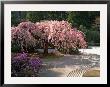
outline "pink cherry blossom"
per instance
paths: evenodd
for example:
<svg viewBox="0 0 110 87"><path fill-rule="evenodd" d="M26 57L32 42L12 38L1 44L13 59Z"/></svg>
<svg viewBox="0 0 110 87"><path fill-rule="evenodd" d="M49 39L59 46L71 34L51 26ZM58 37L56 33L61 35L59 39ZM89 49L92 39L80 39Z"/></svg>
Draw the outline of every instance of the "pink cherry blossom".
<svg viewBox="0 0 110 87"><path fill-rule="evenodd" d="M21 44L21 47L25 46L26 48L31 45L34 47L37 45L35 44L42 44L40 45L44 46L43 44L48 42L48 43L52 44L57 48L62 48L66 49L73 48L86 48L87 46L87 42L85 40L85 36L83 32L78 30L78 29L72 27L70 23L67 21L61 20L63 21L52 20L50 21L44 21L33 23L29 21L27 22L22 22L16 27L12 27L11 31L12 37L12 42L16 40Z"/></svg>

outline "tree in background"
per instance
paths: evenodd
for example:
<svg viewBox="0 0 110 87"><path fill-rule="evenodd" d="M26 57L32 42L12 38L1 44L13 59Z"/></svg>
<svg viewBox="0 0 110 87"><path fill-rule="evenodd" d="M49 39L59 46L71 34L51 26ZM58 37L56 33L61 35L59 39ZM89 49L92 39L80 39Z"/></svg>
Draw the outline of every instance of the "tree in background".
<svg viewBox="0 0 110 87"><path fill-rule="evenodd" d="M73 27L74 26L75 26L74 20L75 16L75 13L70 11L68 13L67 21L71 23Z"/></svg>
<svg viewBox="0 0 110 87"><path fill-rule="evenodd" d="M13 21L17 21L18 22L17 24L21 23L20 22L19 20L24 19L26 20L27 19L33 22L37 22L36 21L38 22L42 20L57 20L61 21L62 20L66 20L73 24L75 27L75 25L79 27L81 25L86 26L84 27L90 28L92 25L95 19L100 16L100 12L96 11L12 11L12 15L11 17L12 21L11 19L13 25L14 25L17 23Z"/></svg>

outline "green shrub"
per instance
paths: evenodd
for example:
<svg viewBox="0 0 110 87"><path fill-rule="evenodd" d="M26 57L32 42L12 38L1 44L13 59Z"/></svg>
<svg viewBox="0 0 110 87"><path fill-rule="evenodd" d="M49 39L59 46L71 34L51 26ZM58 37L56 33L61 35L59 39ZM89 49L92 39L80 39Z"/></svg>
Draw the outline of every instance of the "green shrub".
<svg viewBox="0 0 110 87"><path fill-rule="evenodd" d="M73 48L65 49L63 48L59 48L58 51L62 52L60 53L69 54L79 54L79 50L76 48L77 49Z"/></svg>
<svg viewBox="0 0 110 87"><path fill-rule="evenodd" d="M20 52L21 51L21 47L20 46L16 44L12 44L11 48L11 52Z"/></svg>
<svg viewBox="0 0 110 87"><path fill-rule="evenodd" d="M77 49L71 48L69 50L69 54L79 54L79 50L76 48Z"/></svg>

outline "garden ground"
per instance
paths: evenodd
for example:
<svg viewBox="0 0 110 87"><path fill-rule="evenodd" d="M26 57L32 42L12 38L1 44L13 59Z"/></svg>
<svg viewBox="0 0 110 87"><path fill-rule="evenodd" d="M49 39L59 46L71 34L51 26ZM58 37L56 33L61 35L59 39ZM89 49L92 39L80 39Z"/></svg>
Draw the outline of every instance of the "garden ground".
<svg viewBox="0 0 110 87"><path fill-rule="evenodd" d="M88 74L83 76L85 76L89 77L90 75L91 77L94 76L92 77L100 76L100 56L99 47L93 47L90 49L80 49L81 53L82 53L84 54L76 55L71 55L67 54L58 58L46 58L42 59L44 63L44 65L49 66L45 68L47 69L43 71L38 75L41 77L82 77L85 72L86 73ZM52 52L52 50L49 50L49 52ZM89 73L86 72L88 71Z"/></svg>

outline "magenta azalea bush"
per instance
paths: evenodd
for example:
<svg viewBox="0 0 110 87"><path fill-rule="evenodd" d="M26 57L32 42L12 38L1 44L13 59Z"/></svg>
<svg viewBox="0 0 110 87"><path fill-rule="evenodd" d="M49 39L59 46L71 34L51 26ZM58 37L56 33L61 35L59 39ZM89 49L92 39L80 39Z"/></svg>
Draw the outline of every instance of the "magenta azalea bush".
<svg viewBox="0 0 110 87"><path fill-rule="evenodd" d="M70 48L71 49L86 48L87 46L87 42L85 40L85 36L83 32L78 30L75 28L73 28L69 22L62 20L64 21L59 21L53 20L55 21L45 21L33 23L29 21L27 22L22 22L16 27L12 27L11 31L12 35L12 43L16 43L20 46L23 51L28 49L30 47L36 47L37 44L40 44L44 49L44 53L48 54L48 44L50 44L54 45L54 47L60 51L65 50L66 53L69 53L70 52Z"/></svg>
<svg viewBox="0 0 110 87"><path fill-rule="evenodd" d="M32 76L30 77L37 76L38 76L39 72L40 68L41 70L42 63L41 59L38 57L28 57L27 53L17 53L19 54L15 54L17 55L11 58L11 76L14 77L27 77Z"/></svg>

